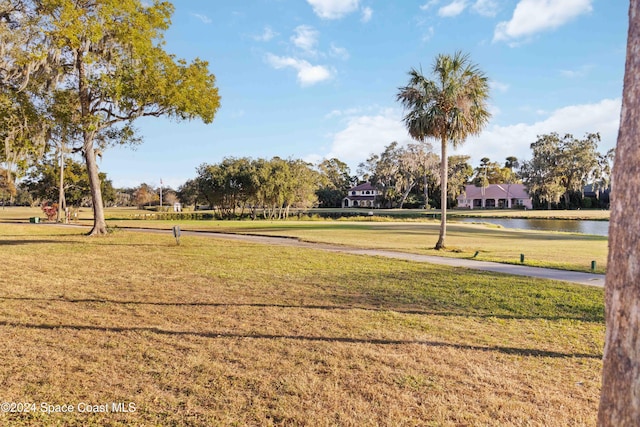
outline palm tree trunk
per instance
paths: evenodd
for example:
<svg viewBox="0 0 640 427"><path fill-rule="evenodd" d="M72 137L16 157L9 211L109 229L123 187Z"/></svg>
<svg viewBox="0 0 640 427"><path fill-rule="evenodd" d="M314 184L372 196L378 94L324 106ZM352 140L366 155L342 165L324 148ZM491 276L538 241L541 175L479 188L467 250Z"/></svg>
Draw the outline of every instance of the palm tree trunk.
<svg viewBox="0 0 640 427"><path fill-rule="evenodd" d="M441 162L441 223L439 237L438 241L435 247L436 250L440 250L445 248L444 242L446 235L446 220L447 202L448 196L447 192L448 176L447 140L444 136L441 142L441 153L442 157Z"/></svg>

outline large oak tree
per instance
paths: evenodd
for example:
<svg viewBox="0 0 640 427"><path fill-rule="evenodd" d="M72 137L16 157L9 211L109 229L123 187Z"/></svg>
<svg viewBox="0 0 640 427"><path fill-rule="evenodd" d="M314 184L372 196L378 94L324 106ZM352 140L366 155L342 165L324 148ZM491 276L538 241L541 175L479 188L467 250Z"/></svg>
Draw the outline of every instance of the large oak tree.
<svg viewBox="0 0 640 427"><path fill-rule="evenodd" d="M42 36L32 50L36 54L46 56L49 70L49 88L75 94L72 103L78 111L76 126L81 136L81 149L90 179L95 223L90 234L105 234L106 230L96 155L109 145L137 142L134 120L144 116L166 116L178 119L200 118L206 123L212 122L221 101L215 83L215 76L209 72L207 62L197 59L189 63L164 51L163 33L169 28L173 8L172 3L156 0L150 5L139 0L36 0L23 2L34 19L24 30L38 28Z"/></svg>

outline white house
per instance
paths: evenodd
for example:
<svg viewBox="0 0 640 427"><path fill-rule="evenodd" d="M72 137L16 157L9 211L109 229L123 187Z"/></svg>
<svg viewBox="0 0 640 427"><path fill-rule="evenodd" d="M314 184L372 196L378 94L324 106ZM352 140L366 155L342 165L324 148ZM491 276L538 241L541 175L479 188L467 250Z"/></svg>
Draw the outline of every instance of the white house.
<svg viewBox="0 0 640 427"><path fill-rule="evenodd" d="M474 185L465 185L465 191L457 198L458 204L458 208L476 209L481 208L512 208L523 207L527 209L532 209L532 200L523 184L491 184L487 187L477 187Z"/></svg>
<svg viewBox="0 0 640 427"><path fill-rule="evenodd" d="M379 196L379 191L368 182L356 186L348 190L347 196L343 199L342 208L357 207L363 207L374 208L379 206L375 199L378 194Z"/></svg>

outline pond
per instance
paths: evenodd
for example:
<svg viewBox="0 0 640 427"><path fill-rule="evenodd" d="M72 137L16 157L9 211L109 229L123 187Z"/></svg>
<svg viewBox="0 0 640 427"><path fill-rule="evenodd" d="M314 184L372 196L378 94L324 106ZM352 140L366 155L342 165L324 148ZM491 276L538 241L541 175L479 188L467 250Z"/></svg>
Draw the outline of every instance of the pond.
<svg viewBox="0 0 640 427"><path fill-rule="evenodd" d="M495 218L472 218L456 218L451 220L462 222L490 223L499 225L505 228L515 229L553 231L577 233L604 236L608 236L609 221L581 220L536 219Z"/></svg>

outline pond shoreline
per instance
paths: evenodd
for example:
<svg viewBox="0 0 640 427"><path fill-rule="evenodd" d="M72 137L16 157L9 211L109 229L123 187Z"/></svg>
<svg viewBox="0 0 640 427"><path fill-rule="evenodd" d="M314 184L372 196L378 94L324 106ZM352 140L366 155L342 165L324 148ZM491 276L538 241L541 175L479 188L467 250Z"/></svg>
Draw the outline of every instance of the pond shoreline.
<svg viewBox="0 0 640 427"><path fill-rule="evenodd" d="M501 227L507 229L514 229L538 231L559 232L577 233L581 234L601 236L608 236L609 221L604 219L595 220L591 219L586 220L559 218L542 218L494 217L484 216L480 217L462 216L449 219L459 223L482 223Z"/></svg>

